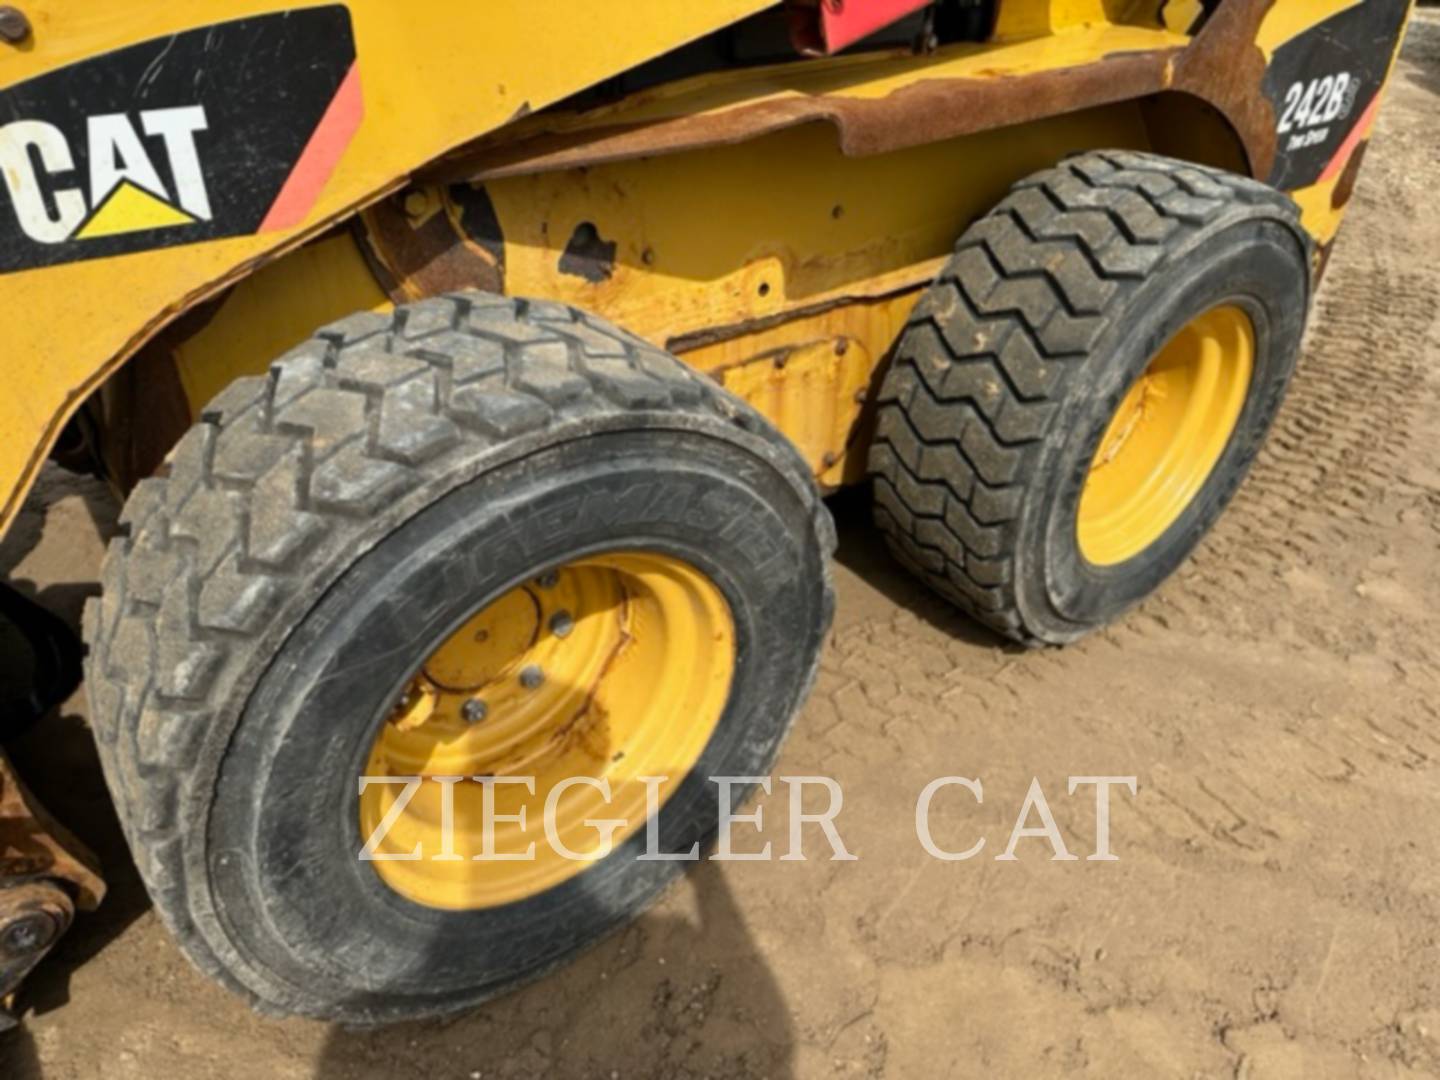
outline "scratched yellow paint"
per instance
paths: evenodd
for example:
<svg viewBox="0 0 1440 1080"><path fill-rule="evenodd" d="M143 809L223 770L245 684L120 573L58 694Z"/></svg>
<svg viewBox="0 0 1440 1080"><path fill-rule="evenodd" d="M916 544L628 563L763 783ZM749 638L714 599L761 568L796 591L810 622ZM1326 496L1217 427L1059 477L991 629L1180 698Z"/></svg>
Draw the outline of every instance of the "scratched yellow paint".
<svg viewBox="0 0 1440 1080"><path fill-rule="evenodd" d="M6 392L0 395L0 529L9 524L49 445L72 410L140 342L188 301L213 293L248 264L309 238L329 219L392 189L411 169L505 122L521 108L542 106L772 4L770 0L626 0L622 6L585 0L432 0L420 5L384 0L351 0L366 120L308 219L295 229L275 234L234 238L0 276L0 309L7 313L2 339ZM0 89L99 53L200 26L286 8L284 4L254 0L200 0L183 4L156 4L148 0L32 0L24 6L34 28L33 40L21 49L0 49Z"/></svg>
<svg viewBox="0 0 1440 1080"><path fill-rule="evenodd" d="M1000 200L1011 183L1082 148L1144 146L1145 132L1135 105L1090 110L873 156L849 157L841 153L832 125L804 125L731 146L491 181L486 185L504 237L507 292L558 299L592 310L664 345L699 331L759 320L787 318L802 310L926 283L966 225ZM589 223L617 247L610 274L601 282L556 272L559 256L579 225ZM889 342L876 342L877 356Z"/></svg>
<svg viewBox="0 0 1440 1080"><path fill-rule="evenodd" d="M1329 180L1295 190L1289 193L1301 209L1302 223L1320 247L1330 243L1338 233L1344 214L1344 208L1336 208L1332 205L1335 190L1340 180L1338 176Z"/></svg>
<svg viewBox="0 0 1440 1080"><path fill-rule="evenodd" d="M1021 39L1055 33L1072 27L1123 21L1134 7L1133 0L1006 0L999 5L995 33L997 39Z"/></svg>
<svg viewBox="0 0 1440 1080"><path fill-rule="evenodd" d="M1365 0L1278 0L1263 19L1257 38L1257 42L1268 62L1275 51L1293 38L1339 13L1362 4Z"/></svg>

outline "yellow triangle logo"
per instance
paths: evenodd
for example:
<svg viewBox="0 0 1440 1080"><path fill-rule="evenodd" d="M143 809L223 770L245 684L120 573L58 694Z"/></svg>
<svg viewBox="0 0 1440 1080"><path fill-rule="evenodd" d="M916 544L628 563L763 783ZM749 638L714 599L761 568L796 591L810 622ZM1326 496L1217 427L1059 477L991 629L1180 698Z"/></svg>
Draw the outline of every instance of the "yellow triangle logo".
<svg viewBox="0 0 1440 1080"><path fill-rule="evenodd" d="M85 240L138 231L194 224L196 219L125 179L109 194L75 235L74 239Z"/></svg>

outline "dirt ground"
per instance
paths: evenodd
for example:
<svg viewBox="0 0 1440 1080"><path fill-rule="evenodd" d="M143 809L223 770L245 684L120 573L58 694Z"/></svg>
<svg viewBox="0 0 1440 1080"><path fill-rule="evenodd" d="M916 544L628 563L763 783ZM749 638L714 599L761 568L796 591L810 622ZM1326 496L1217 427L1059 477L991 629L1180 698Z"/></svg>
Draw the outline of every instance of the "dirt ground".
<svg viewBox="0 0 1440 1080"><path fill-rule="evenodd" d="M151 911L119 838L91 746L81 694L13 749L15 758L49 806L103 854L114 892L30 982L26 1028L0 1040L0 1075L9 1078L300 1078L1023 1076L1306 1078L1440 1076L1440 451L1440 212L1440 12L1415 25L1323 293L1304 365L1275 437L1237 503L1194 560L1124 624L1065 651L1012 652L930 599L890 565L855 498L840 500L839 614L820 679L777 772L835 776L847 794L839 829L858 862L704 863L645 918L557 975L461 1019L363 1033L258 1016L188 966ZM99 486L52 470L0 551L0 571L77 622L117 509ZM996 862L1032 777L1038 778L1072 850L1084 855L1094 846L1094 796L1065 794L1068 775L1136 775L1139 795L1117 794L1111 835L1118 862L1051 862L1042 841L1024 840L1015 862ZM935 801L935 840L958 850L986 837L982 856L953 864L928 858L914 835L914 800L927 781L949 773L983 779L983 806L953 790ZM764 801L770 838L783 845L786 805L779 795Z"/></svg>

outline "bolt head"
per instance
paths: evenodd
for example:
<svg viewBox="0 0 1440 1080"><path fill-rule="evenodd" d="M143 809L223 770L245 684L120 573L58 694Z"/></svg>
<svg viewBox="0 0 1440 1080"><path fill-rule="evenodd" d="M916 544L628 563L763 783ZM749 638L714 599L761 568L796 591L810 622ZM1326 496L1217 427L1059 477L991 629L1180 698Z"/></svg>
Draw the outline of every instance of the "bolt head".
<svg viewBox="0 0 1440 1080"><path fill-rule="evenodd" d="M29 19L23 12L14 6L5 5L0 7L0 39L13 44L21 43L31 35L31 25Z"/></svg>
<svg viewBox="0 0 1440 1080"><path fill-rule="evenodd" d="M461 716L467 723L474 724L485 720L488 714L488 706L485 701L477 697L467 700L461 707Z"/></svg>
<svg viewBox="0 0 1440 1080"><path fill-rule="evenodd" d="M544 589L553 589L558 583L559 576L557 571L552 570L540 576L537 580L540 587Z"/></svg>
<svg viewBox="0 0 1440 1080"><path fill-rule="evenodd" d="M551 618L549 624L551 632L557 637L565 638L573 631L575 624L574 617L567 611L561 610L554 613Z"/></svg>
<svg viewBox="0 0 1440 1080"><path fill-rule="evenodd" d="M519 679L522 686L528 690L537 689L544 681L544 673L538 665L527 665L520 673Z"/></svg>

